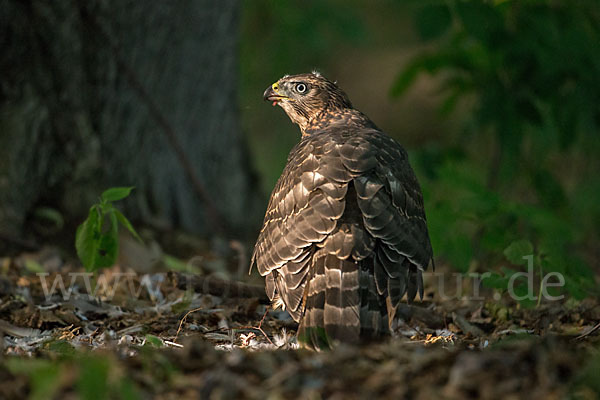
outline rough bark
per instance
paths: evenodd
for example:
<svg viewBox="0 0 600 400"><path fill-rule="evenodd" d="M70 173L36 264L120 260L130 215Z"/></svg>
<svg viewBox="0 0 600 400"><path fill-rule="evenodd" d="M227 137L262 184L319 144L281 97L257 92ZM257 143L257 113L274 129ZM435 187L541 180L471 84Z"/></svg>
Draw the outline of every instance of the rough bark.
<svg viewBox="0 0 600 400"><path fill-rule="evenodd" d="M1 84L0 89L0 231L19 234L36 207L49 206L57 209L67 218L81 218L103 189L112 186L137 186L133 196L122 205L131 218L168 227L180 227L198 234L213 234L221 223L230 232L241 233L255 228L260 218L261 204L246 157L246 148L240 129L237 106L237 36L239 5L236 0L188 0L161 2L81 0L27 1L5 0L0 3Z"/></svg>

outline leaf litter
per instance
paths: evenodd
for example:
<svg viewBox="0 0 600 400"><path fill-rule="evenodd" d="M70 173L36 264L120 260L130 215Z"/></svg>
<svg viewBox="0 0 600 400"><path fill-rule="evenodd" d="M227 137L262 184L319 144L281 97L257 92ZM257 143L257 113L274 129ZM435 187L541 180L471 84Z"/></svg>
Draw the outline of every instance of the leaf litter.
<svg viewBox="0 0 600 400"><path fill-rule="evenodd" d="M562 398L569 397L587 399L598 398L600 371L600 307L596 299L542 303L538 308L524 308L508 301L467 301L461 298L440 300L429 294L421 304L402 305L394 337L357 346L339 346L334 351L317 353L299 348L295 338L296 325L286 312L271 310L262 297L253 297L255 286L242 284L229 293L215 295L222 287L222 273L214 289L205 275L203 291L196 286L182 287L179 272L134 271L116 266L104 271L95 278L84 274L80 268L48 255L48 249L37 254L2 259L0 263L0 326L2 350L0 398L34 398L41 391L57 398L86 392L85 385L100 385L104 398L174 398L278 398L288 397L317 398L361 398L370 397L427 399ZM47 288L61 276L64 288L58 284L50 294Z"/></svg>

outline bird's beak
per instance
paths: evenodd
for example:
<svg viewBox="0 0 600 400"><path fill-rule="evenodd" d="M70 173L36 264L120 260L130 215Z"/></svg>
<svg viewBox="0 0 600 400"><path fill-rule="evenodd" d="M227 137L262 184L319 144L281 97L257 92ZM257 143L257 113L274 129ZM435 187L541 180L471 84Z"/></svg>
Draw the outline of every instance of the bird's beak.
<svg viewBox="0 0 600 400"><path fill-rule="evenodd" d="M277 105L277 101L284 99L288 99L288 97L281 94L280 91L279 87L278 82L274 83L274 84L267 88L263 94L263 99L266 101L273 101L273 105Z"/></svg>

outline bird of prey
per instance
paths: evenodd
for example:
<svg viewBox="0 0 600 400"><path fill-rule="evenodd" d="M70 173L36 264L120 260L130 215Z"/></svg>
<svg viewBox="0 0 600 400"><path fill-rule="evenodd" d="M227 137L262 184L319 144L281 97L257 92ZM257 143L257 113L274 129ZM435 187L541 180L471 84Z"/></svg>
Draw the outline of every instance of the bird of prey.
<svg viewBox="0 0 600 400"><path fill-rule="evenodd" d="M291 150L285 167L270 197L263 225L255 246L252 261L266 281L266 293L275 305L282 305L299 325L298 340L305 347L320 349L331 347L337 341L355 343L364 338L374 338L389 334L397 306L406 293L409 302L423 292L422 272L433 262L421 190L403 147L376 127L368 117L354 108L347 96L336 84L315 72L299 75L285 76L265 90L264 99L283 108L293 123L298 125L302 134L300 142Z"/></svg>

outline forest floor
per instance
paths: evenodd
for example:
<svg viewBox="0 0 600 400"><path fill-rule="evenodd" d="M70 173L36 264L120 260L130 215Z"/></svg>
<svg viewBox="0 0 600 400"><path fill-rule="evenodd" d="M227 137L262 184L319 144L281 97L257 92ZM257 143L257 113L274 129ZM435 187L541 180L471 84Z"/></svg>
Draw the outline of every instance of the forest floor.
<svg viewBox="0 0 600 400"><path fill-rule="evenodd" d="M260 285L233 283L207 274L227 261L205 257L191 276L178 272L136 271L115 266L94 277L83 272L76 262L64 261L60 252L52 247L0 259L0 398L75 398L94 399L115 398L130 399L154 397L167 399L210 398L291 398L532 399L597 399L600 393L600 305L596 299L545 302L534 308L523 308L507 299L484 295L484 299L468 301L463 298L437 299L434 291L428 288L424 301L402 306L395 337L359 346L339 346L332 351L316 352L298 348L294 336L296 326L286 313L268 308ZM178 268L173 258L165 264Z"/></svg>

